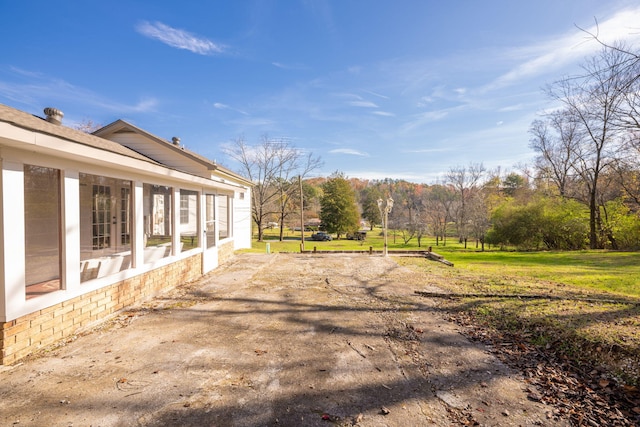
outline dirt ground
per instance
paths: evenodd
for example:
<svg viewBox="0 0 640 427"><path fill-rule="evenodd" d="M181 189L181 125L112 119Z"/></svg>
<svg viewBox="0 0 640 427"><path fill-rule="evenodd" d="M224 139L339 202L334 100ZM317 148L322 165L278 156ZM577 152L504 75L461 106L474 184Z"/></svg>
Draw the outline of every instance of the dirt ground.
<svg viewBox="0 0 640 427"><path fill-rule="evenodd" d="M242 254L196 283L188 284L119 315L65 343L15 366L0 367L0 426L18 426L411 426L492 425L498 426L567 425L554 417L553 408L527 398L533 392L523 378L498 361L488 350L467 340L457 326L442 319L435 308L436 301L414 295L415 290L435 290L428 277L398 266L391 257L360 255Z"/></svg>

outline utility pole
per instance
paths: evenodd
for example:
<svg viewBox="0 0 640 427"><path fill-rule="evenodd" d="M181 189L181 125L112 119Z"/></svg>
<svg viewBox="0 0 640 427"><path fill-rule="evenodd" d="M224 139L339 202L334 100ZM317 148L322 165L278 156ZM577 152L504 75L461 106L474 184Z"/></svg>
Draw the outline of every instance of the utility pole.
<svg viewBox="0 0 640 427"><path fill-rule="evenodd" d="M299 183L300 197L300 214L301 236L301 242L300 249L301 247L301 252L304 251L304 233L305 229L304 224L304 217L303 210L304 212L303 190L301 176L299 175L298 179Z"/></svg>

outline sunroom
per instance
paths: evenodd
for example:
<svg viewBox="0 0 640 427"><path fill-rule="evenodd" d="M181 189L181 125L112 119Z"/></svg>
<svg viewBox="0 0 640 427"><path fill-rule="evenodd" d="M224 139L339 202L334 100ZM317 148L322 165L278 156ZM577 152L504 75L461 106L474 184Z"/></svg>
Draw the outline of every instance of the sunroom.
<svg viewBox="0 0 640 427"><path fill-rule="evenodd" d="M46 119L0 105L0 146L2 195L0 214L0 312L2 363L12 363L31 352L65 337L139 301L186 281L195 280L229 258L234 250L250 246L250 182L185 149L176 143L163 140L122 121L115 122L92 135L65 127L60 122L62 114L54 109L45 109Z"/></svg>

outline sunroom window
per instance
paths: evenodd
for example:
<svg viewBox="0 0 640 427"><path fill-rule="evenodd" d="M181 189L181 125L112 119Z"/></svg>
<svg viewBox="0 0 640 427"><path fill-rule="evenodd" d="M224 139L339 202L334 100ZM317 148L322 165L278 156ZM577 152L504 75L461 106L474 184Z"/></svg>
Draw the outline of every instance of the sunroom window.
<svg viewBox="0 0 640 427"><path fill-rule="evenodd" d="M172 227L172 195L173 189L167 186L148 184L144 183L143 188L144 220L144 235L145 239L144 262L149 263L171 255L172 251L171 245L173 232Z"/></svg>
<svg viewBox="0 0 640 427"><path fill-rule="evenodd" d="M26 299L31 298L61 289L61 211L60 170L32 165L24 165L24 210L25 232L25 273Z"/></svg>
<svg viewBox="0 0 640 427"><path fill-rule="evenodd" d="M226 195L217 195L218 203L218 213L219 217L218 224L219 235L219 239L223 239L231 237L231 226L230 203L230 197Z"/></svg>
<svg viewBox="0 0 640 427"><path fill-rule="evenodd" d="M199 220L198 197L198 192L189 190L181 189L180 192L180 224L181 250L184 251L199 247L198 218Z"/></svg>
<svg viewBox="0 0 640 427"><path fill-rule="evenodd" d="M211 194L206 194L205 199L205 223L206 245L207 249L215 246L216 237L215 234L215 195Z"/></svg>
<svg viewBox="0 0 640 427"><path fill-rule="evenodd" d="M131 207L131 181L118 179L95 175L80 173L79 177L80 191L80 233L81 261L80 268L81 282L110 275L131 268Z"/></svg>

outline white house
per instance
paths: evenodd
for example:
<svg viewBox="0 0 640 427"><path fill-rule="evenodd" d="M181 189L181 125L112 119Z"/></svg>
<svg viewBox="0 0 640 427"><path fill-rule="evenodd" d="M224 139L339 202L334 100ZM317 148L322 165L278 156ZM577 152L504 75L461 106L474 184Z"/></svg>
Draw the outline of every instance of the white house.
<svg viewBox="0 0 640 427"><path fill-rule="evenodd" d="M168 142L120 119L90 134L62 126L62 112L52 108L45 109L45 119L0 104L0 189L0 364L10 364L38 349L62 339L130 305L187 281L195 280L229 258L235 250L251 247L251 183L242 177L181 146L178 137Z"/></svg>

